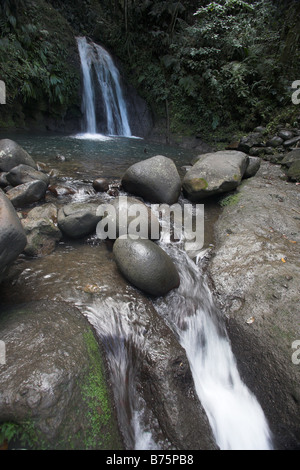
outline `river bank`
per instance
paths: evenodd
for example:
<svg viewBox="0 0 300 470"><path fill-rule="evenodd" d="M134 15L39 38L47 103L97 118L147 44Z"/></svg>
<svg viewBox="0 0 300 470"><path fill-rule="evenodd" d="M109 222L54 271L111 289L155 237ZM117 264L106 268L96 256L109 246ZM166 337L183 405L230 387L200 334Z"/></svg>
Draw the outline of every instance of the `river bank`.
<svg viewBox="0 0 300 470"><path fill-rule="evenodd" d="M287 182L281 167L267 162L262 162L261 168L255 177L245 181L234 194L215 225L216 246L208 268L213 281L215 294L218 304L226 318L227 328L242 377L257 396L264 409L279 448L288 449L299 448L300 442L300 398L299 389L300 371L299 364L293 361L293 343L300 339L299 306L300 262L299 252L300 230L300 187L294 183Z"/></svg>

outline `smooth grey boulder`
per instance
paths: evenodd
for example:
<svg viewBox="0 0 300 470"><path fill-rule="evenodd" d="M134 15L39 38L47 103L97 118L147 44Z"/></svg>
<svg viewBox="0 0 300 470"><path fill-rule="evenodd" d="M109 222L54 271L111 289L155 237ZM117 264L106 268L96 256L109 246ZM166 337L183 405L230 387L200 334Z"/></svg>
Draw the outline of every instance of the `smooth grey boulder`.
<svg viewBox="0 0 300 470"><path fill-rule="evenodd" d="M168 254L151 240L143 239L135 240L118 238L114 245L113 250L118 268L125 278L136 287L142 291L153 296L158 297L166 294L173 289L179 287L180 283L180 278L177 269Z"/></svg>
<svg viewBox="0 0 300 470"><path fill-rule="evenodd" d="M20 208L32 204L39 201L44 198L47 190L47 184L43 181L39 180L35 180L27 183L22 184L11 189L6 193L8 198L10 199L15 208Z"/></svg>
<svg viewBox="0 0 300 470"><path fill-rule="evenodd" d="M24 253L29 256L43 256L52 252L55 248L58 241L62 238L62 234L57 225L57 216L58 212L56 206L53 204L46 204L41 206L36 207L29 212L26 218L21 221L27 237L27 244L24 250Z"/></svg>
<svg viewBox="0 0 300 470"><path fill-rule="evenodd" d="M44 181L48 186L50 181L50 177L46 174L35 169L27 165L22 164L13 168L6 176L7 181L13 186L17 186L26 183L38 180Z"/></svg>
<svg viewBox="0 0 300 470"><path fill-rule="evenodd" d="M0 281L6 267L18 257L23 251L26 245L27 241L26 235L18 216L13 206L4 193L0 189Z"/></svg>
<svg viewBox="0 0 300 470"><path fill-rule="evenodd" d="M125 173L122 178L122 185L125 191L134 195L140 196L146 201L156 203L160 203L173 204L177 202L181 192L181 180L175 164L171 159L164 156L159 155L137 163L131 166Z"/></svg>
<svg viewBox="0 0 300 470"><path fill-rule="evenodd" d="M183 190L188 199L196 202L211 196L222 193L234 190L239 186L249 163L249 156L242 152L236 151L220 151L203 155L200 158L186 174L183 181Z"/></svg>
<svg viewBox="0 0 300 470"><path fill-rule="evenodd" d="M9 139L2 139L0 142L0 171L9 172L13 168L21 164L27 165L33 168L36 168L36 164L30 155L20 146L15 142Z"/></svg>
<svg viewBox="0 0 300 470"><path fill-rule="evenodd" d="M72 203L65 206L58 211L58 226L61 231L66 235L71 238L77 239L88 235L95 231L98 223L102 218L102 216L97 215L97 209L99 206L99 204L89 203Z"/></svg>
<svg viewBox="0 0 300 470"><path fill-rule="evenodd" d="M119 236L128 234L137 238L148 238L154 240L158 240L160 237L160 224L158 219L151 209L139 199L125 196L121 196L112 200L110 203L101 205L98 207L97 214L104 216L97 228L97 232L98 238L116 240Z"/></svg>
<svg viewBox="0 0 300 470"><path fill-rule="evenodd" d="M249 163L247 168L244 174L243 179L247 179L252 177L256 175L256 174L259 170L261 165L261 158L257 157L250 156L249 159Z"/></svg>

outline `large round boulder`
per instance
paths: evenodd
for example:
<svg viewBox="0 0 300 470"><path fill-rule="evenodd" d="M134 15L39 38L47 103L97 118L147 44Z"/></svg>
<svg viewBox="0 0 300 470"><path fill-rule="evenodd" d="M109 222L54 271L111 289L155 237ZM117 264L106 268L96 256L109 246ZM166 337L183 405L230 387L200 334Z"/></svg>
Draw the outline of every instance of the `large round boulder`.
<svg viewBox="0 0 300 470"><path fill-rule="evenodd" d="M180 283L180 278L177 269L169 256L165 251L152 241L147 239L143 239L133 240L129 238L118 238L114 245L113 250L118 268L125 278L136 287L142 291L153 296L158 297L166 294L173 289L179 287Z"/></svg>
<svg viewBox="0 0 300 470"><path fill-rule="evenodd" d="M142 197L144 200L155 203L160 203L173 204L177 202L181 191L181 180L175 164L171 159L164 156L159 155L137 163L128 168L122 178L122 187L129 193Z"/></svg>
<svg viewBox="0 0 300 470"><path fill-rule="evenodd" d="M196 202L211 196L222 193L234 190L239 186L249 163L249 158L245 153L237 151L221 151L202 155L199 159L186 174L183 181L183 188L184 192L189 199Z"/></svg>
<svg viewBox="0 0 300 470"><path fill-rule="evenodd" d="M15 142L9 139L2 139L0 142L0 171L9 172L13 168L21 164L27 165L33 168L36 168L36 164L30 155L20 146Z"/></svg>
<svg viewBox="0 0 300 470"><path fill-rule="evenodd" d="M14 261L22 252L26 245L27 241L26 235L18 216L13 206L4 193L0 189L0 279L7 265Z"/></svg>

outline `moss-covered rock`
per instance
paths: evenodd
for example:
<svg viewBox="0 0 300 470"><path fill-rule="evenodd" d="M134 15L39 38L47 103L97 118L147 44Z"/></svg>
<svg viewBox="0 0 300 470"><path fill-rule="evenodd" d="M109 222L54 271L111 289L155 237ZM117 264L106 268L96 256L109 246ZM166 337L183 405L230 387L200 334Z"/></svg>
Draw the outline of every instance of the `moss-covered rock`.
<svg viewBox="0 0 300 470"><path fill-rule="evenodd" d="M107 384L106 367L93 332L88 322L77 309L63 302L54 302L40 301L9 308L2 312L0 320L1 338L6 347L6 362L0 369L1 388L0 403L0 435L10 448L20 447L30 449L77 449L89 450L119 449L123 447L118 428L112 398Z"/></svg>
<svg viewBox="0 0 300 470"><path fill-rule="evenodd" d="M287 173L288 178L289 178L293 181L295 181L300 182L300 158L299 160L294 162L289 169Z"/></svg>

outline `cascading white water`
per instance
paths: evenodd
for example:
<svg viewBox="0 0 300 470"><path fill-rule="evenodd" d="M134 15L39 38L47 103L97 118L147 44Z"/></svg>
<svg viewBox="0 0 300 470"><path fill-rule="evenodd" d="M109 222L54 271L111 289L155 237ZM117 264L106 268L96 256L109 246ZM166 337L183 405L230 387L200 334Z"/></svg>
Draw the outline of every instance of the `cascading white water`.
<svg viewBox="0 0 300 470"><path fill-rule="evenodd" d="M225 328L214 304L211 293L204 279L198 266L180 249L163 244L162 246L172 257L180 273L181 285L164 299L155 302L156 309L165 319L178 337L181 344L186 351L193 377L197 394L206 412L217 443L221 450L272 450L271 434L263 412L256 398L241 380L237 366Z"/></svg>
<svg viewBox="0 0 300 470"><path fill-rule="evenodd" d="M116 295L115 298L100 299L89 305L83 305L78 298L76 303L96 331L105 349L107 359L109 364L118 417L123 433L126 448L137 450L152 450L159 449L152 434L155 418L147 408L143 399L137 390L136 377L136 362L134 350L143 347L143 333L144 327L134 322L134 328L131 323L134 316L134 311L132 299ZM149 414L148 418L144 418L145 413ZM151 429L145 422L151 423Z"/></svg>
<svg viewBox="0 0 300 470"><path fill-rule="evenodd" d="M127 108L120 83L120 74L111 57L107 51L102 47L94 43L89 43L85 37L77 37L78 48L81 62L83 81L83 92L82 103L85 121L85 132L92 136L97 134L97 127L96 104L97 100L95 79L97 80L102 96L101 98L104 104L106 120L106 128L102 130L106 135L111 135L131 137L131 131L128 118Z"/></svg>

